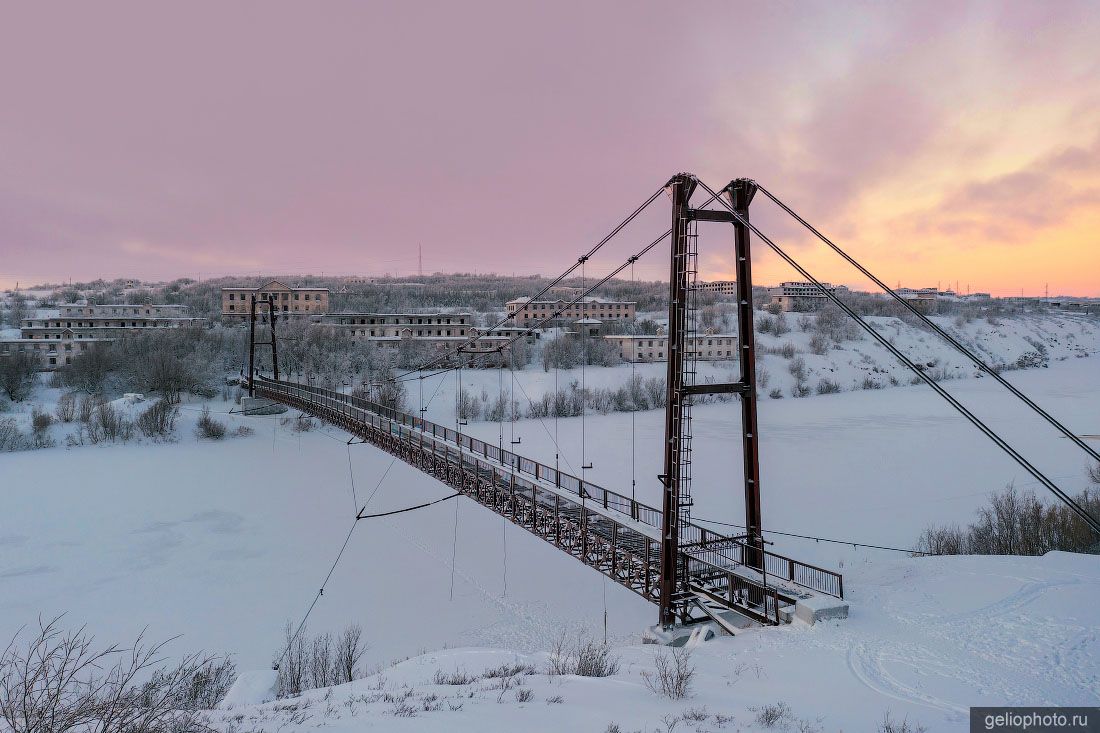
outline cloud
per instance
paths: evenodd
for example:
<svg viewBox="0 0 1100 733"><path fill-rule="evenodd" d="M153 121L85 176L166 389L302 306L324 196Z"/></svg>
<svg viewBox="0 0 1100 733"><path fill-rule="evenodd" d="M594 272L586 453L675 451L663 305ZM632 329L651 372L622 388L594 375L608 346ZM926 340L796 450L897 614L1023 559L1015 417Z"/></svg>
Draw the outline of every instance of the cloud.
<svg viewBox="0 0 1100 733"><path fill-rule="evenodd" d="M1044 232L1062 225L1082 211L1095 210L1100 204L1100 134L1091 145L1068 147L1045 155L1011 171L980 180L965 181L944 191L935 205L897 218L896 225L922 235L930 234L952 239L964 247L971 238L1016 245L1033 242Z"/></svg>
<svg viewBox="0 0 1100 733"><path fill-rule="evenodd" d="M236 269L258 269L265 263L261 257L241 257L225 253L226 248L220 248L216 251L197 250L194 245L184 245L176 246L156 245L140 239L128 239L118 243L118 249L126 254L139 256L147 260L151 258L193 266L220 267L227 270Z"/></svg>

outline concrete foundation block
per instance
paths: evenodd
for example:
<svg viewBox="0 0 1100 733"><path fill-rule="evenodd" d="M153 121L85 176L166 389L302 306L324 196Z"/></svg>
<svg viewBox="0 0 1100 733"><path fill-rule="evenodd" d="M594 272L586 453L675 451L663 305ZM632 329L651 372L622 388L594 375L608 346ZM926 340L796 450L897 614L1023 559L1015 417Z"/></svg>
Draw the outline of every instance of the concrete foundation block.
<svg viewBox="0 0 1100 733"><path fill-rule="evenodd" d="M847 619L849 607L847 601L829 596L819 595L814 595L805 599L798 599L795 604L794 617L810 625L820 621L836 619Z"/></svg>

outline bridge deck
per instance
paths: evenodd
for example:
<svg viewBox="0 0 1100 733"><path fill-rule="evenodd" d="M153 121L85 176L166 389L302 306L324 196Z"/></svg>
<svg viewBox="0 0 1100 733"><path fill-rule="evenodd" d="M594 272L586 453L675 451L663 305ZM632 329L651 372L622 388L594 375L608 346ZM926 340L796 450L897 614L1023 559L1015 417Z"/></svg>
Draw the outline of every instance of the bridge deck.
<svg viewBox="0 0 1100 733"><path fill-rule="evenodd" d="M660 555L660 510L454 430L359 398L316 386L257 378L255 386L258 395L289 405L331 423L396 456L556 546L652 602L657 602ZM689 523L682 528L681 573L693 593L684 593L678 608L682 622L706 619L696 601L704 595L708 603L738 611L766 624L779 624L780 610L806 591L843 597L841 575L772 553L746 547L740 540Z"/></svg>

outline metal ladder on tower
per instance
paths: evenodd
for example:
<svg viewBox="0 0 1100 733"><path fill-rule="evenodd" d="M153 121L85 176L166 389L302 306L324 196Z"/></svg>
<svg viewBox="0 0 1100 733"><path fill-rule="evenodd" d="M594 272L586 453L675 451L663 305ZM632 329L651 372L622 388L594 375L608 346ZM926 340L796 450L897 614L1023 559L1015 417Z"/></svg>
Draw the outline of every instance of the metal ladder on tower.
<svg viewBox="0 0 1100 733"><path fill-rule="evenodd" d="M686 234L687 247L685 265L685 275L687 279L687 294L681 331L684 335L684 352L683 386L694 384L697 378L698 366L698 289L697 285L698 265L698 236L697 221L691 220L686 223ZM677 419L681 422L680 469L679 495L678 510L681 527L690 522L693 503L691 492L692 466L692 409L693 397L687 396L683 401Z"/></svg>

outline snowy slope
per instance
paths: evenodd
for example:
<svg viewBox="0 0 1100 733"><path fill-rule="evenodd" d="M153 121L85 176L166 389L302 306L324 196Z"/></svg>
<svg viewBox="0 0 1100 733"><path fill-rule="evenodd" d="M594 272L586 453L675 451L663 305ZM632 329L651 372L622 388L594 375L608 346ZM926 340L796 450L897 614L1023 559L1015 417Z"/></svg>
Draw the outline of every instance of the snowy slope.
<svg viewBox="0 0 1100 733"><path fill-rule="evenodd" d="M909 558L874 561L853 569L852 616L846 622L765 629L704 643L691 653L697 677L691 697L673 702L647 689L642 672L652 672L657 647L635 645L618 648L622 669L611 678L548 677L546 654L484 649L455 649L426 653L354 683L264 705L236 707L217 719L220 725L287 730L488 731L602 731L615 722L625 731L666 731L673 717L687 730L876 730L886 715L924 725L928 731L966 731L970 705L1095 705L1100 682L1100 563L1096 558L1054 553L1042 558ZM519 703L515 689L503 690L499 678L459 686L434 684L435 672L463 671L475 675L504 664L531 664L537 673L520 677L532 699ZM757 720L763 706L782 703L791 709L783 722L767 728Z"/></svg>
<svg viewBox="0 0 1100 733"><path fill-rule="evenodd" d="M791 362L800 358L806 367L806 383L813 393L823 378L836 383L842 392L909 386L916 377L883 347L862 331L854 331L855 339L832 343L826 354L813 354L810 345L814 332L800 330L797 313L785 315L791 331L778 337L770 333L757 333L759 395L765 401L777 389L782 398L790 399L796 380L791 371ZM932 317L937 324L992 365L1013 367L1022 357L1055 364L1100 354L1100 318L1079 314L1053 313L1040 316L1006 317L992 324L983 318L962 324L950 318ZM870 323L915 362L924 366L929 374L941 381L982 378L973 364L936 335L895 318L868 317ZM518 382L513 395L522 413L545 392L562 389L583 379L580 368L546 372L537 362L516 373ZM453 372L440 376L407 382L410 407L419 409L422 389L430 420L452 420L457 386ZM586 367L583 377L586 388L617 388L628 382L632 373L644 378L664 377L666 368L663 363L620 364L614 367ZM482 400L496 400L501 382L494 368L462 371L463 391ZM736 381L739 369L735 361L699 362L697 380ZM502 386L506 397L511 388L507 374ZM760 311L757 318L773 318Z"/></svg>
<svg viewBox="0 0 1100 733"><path fill-rule="evenodd" d="M886 710L918 720L934 731L966 729L959 710L977 702L1095 704L1100 668L1097 557L925 558L777 537L776 550L843 571L853 616L839 625L771 630L706 644L695 655L700 673L696 696L679 704L661 700L641 686L640 670L651 668L654 649L632 646L656 614L653 607L546 544L464 499L405 515L360 524L309 623L318 632L358 621L368 630L368 667L411 655L415 658L381 674L392 697L406 681L416 696L456 693L424 686L437 668L479 671L502 660L530 654L536 665L561 630L601 631L606 598L610 637L623 646L624 673L607 680L530 678L534 703L498 702L487 688L457 710L421 711L415 719L394 718L392 702L348 699L349 690L372 699L377 679L358 682L303 711L275 714L276 704L233 712L291 730L321 724L382 730L603 729L614 719L626 730L665 730L659 718L706 705L711 722L684 724L679 730L718 728L713 713L737 716L725 729L753 730L751 706L785 700L799 719L822 722L824 730L872 730ZM171 649L233 653L243 669L263 669L278 651L284 622L301 618L345 537L357 502L384 511L447 495L446 487L369 446L347 446L345 435L330 428L298 434L272 418L225 415L231 404L214 402L221 419L254 427L256 434L215 443L195 440L191 432L200 404L185 405L177 443L84 446L0 455L0 637L37 617L65 612L104 639L125 641L147 626L150 639L184 634ZM1028 478L924 387L761 401L764 515L770 528L906 547L930 521L966 521L987 495L1011 481L1028 488ZM640 499L656 497L661 413L622 414L588 416L590 479L627 494L633 474ZM990 379L968 379L948 385L1071 492L1085 488L1083 457L1073 446L1008 400ZM696 410L696 516L738 522L741 512L735 478L740 462L736 404L703 405ZM1091 357L1053 361L1050 368L1010 372L1008 378L1080 433L1100 433L1100 363ZM525 420L516 425L524 454L553 463L553 421ZM579 418L557 424L563 466L580 466ZM466 429L493 440L500 426L473 422ZM524 373L528 386L553 378L539 368ZM603 379L630 373L628 366L595 372ZM451 585L456 510L458 539ZM544 702L560 693L564 704Z"/></svg>

